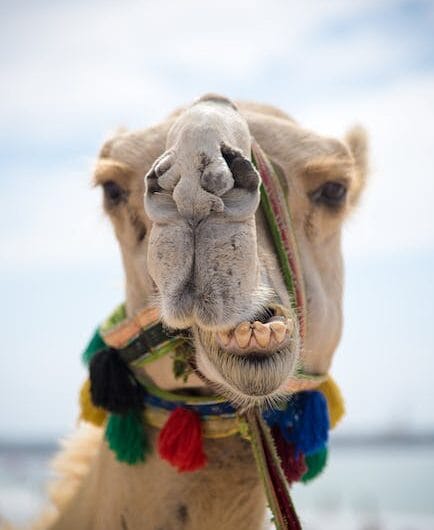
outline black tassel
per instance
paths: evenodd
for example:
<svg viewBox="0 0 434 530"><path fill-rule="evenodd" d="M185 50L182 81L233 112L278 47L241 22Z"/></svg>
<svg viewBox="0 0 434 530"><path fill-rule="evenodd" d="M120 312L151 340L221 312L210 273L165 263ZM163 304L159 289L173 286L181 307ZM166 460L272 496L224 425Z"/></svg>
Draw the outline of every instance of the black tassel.
<svg viewBox="0 0 434 530"><path fill-rule="evenodd" d="M115 349L107 348L95 354L90 363L90 367L91 395L94 405L101 407L113 413L122 414L134 409L139 409L143 407L144 391L140 384L136 381L131 371Z"/></svg>

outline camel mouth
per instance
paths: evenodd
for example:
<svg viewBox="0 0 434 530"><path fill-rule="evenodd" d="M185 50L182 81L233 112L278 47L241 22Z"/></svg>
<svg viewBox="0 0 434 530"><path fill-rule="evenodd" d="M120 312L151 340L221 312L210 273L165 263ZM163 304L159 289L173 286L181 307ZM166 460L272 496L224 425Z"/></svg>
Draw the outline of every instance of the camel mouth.
<svg viewBox="0 0 434 530"><path fill-rule="evenodd" d="M196 361L197 367L204 377L221 393L237 405L247 406L256 405L277 401L284 391L286 381L295 372L299 343L296 322L291 318L270 310L259 320L243 321L235 327L214 332L198 328L195 331L198 347L196 353Z"/></svg>
<svg viewBox="0 0 434 530"><path fill-rule="evenodd" d="M268 320L264 321L259 320L247 321L242 322L235 327L228 330L216 332L215 339L221 348L226 351L240 356L244 356L248 359L257 356L262 357L268 355L270 351L275 351L288 345L294 326L292 319L281 316L275 315Z"/></svg>

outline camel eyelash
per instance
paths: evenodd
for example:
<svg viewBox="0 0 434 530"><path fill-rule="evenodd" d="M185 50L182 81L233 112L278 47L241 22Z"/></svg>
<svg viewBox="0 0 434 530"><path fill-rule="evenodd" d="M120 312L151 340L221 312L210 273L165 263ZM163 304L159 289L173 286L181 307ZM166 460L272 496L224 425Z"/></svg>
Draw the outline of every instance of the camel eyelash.
<svg viewBox="0 0 434 530"><path fill-rule="evenodd" d="M331 209L336 209L343 205L346 199L348 189L347 184L341 181L327 181L315 190L309 193L310 200L316 204L325 206Z"/></svg>

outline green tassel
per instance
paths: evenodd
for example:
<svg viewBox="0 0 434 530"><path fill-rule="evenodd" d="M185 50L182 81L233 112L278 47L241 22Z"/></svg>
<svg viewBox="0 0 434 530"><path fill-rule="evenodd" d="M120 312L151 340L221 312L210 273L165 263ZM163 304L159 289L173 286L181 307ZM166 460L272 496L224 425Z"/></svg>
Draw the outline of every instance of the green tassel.
<svg viewBox="0 0 434 530"><path fill-rule="evenodd" d="M105 436L109 446L114 452L118 461L133 464L144 461L146 454L150 451L149 442L145 431L141 413L135 411L131 411L123 415L113 414L110 415L107 426Z"/></svg>
<svg viewBox="0 0 434 530"><path fill-rule="evenodd" d="M104 342L100 334L100 333L98 328L95 332L82 356L82 360L84 364L88 365L96 352L108 348Z"/></svg>
<svg viewBox="0 0 434 530"><path fill-rule="evenodd" d="M310 455L305 455L305 461L307 468L306 472L301 479L303 483L306 483L317 477L324 469L327 461L327 457L328 453L327 448L323 449Z"/></svg>

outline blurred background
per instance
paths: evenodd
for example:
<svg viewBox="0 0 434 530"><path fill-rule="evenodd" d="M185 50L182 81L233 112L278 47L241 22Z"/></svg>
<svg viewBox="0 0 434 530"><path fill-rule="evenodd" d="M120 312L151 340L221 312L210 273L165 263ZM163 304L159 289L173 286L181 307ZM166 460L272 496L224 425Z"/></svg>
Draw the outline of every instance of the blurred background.
<svg viewBox="0 0 434 530"><path fill-rule="evenodd" d="M236 99L250 99L274 104L293 115L302 125L327 135L342 136L348 126L359 122L367 128L371 144L371 179L361 204L346 226L344 248L346 265L345 330L332 370L346 397L348 414L333 438L328 471L311 486L295 486L294 497L308 529L407 530L434 529L434 324L434 220L433 128L434 118L434 2L419 0L290 1L286 0L152 1L18 1L0 1L0 170L1 180L0 211L1 364L0 375L0 514L19 524L34 516L45 500L44 482L49 476L47 462L57 446L57 440L73 431L77 414L77 392L85 375L79 356L95 326L123 299L123 277L119 254L108 222L102 214L99 192L90 186L92 164L104 138L117 127L140 128L159 121L175 107L211 90Z"/></svg>

